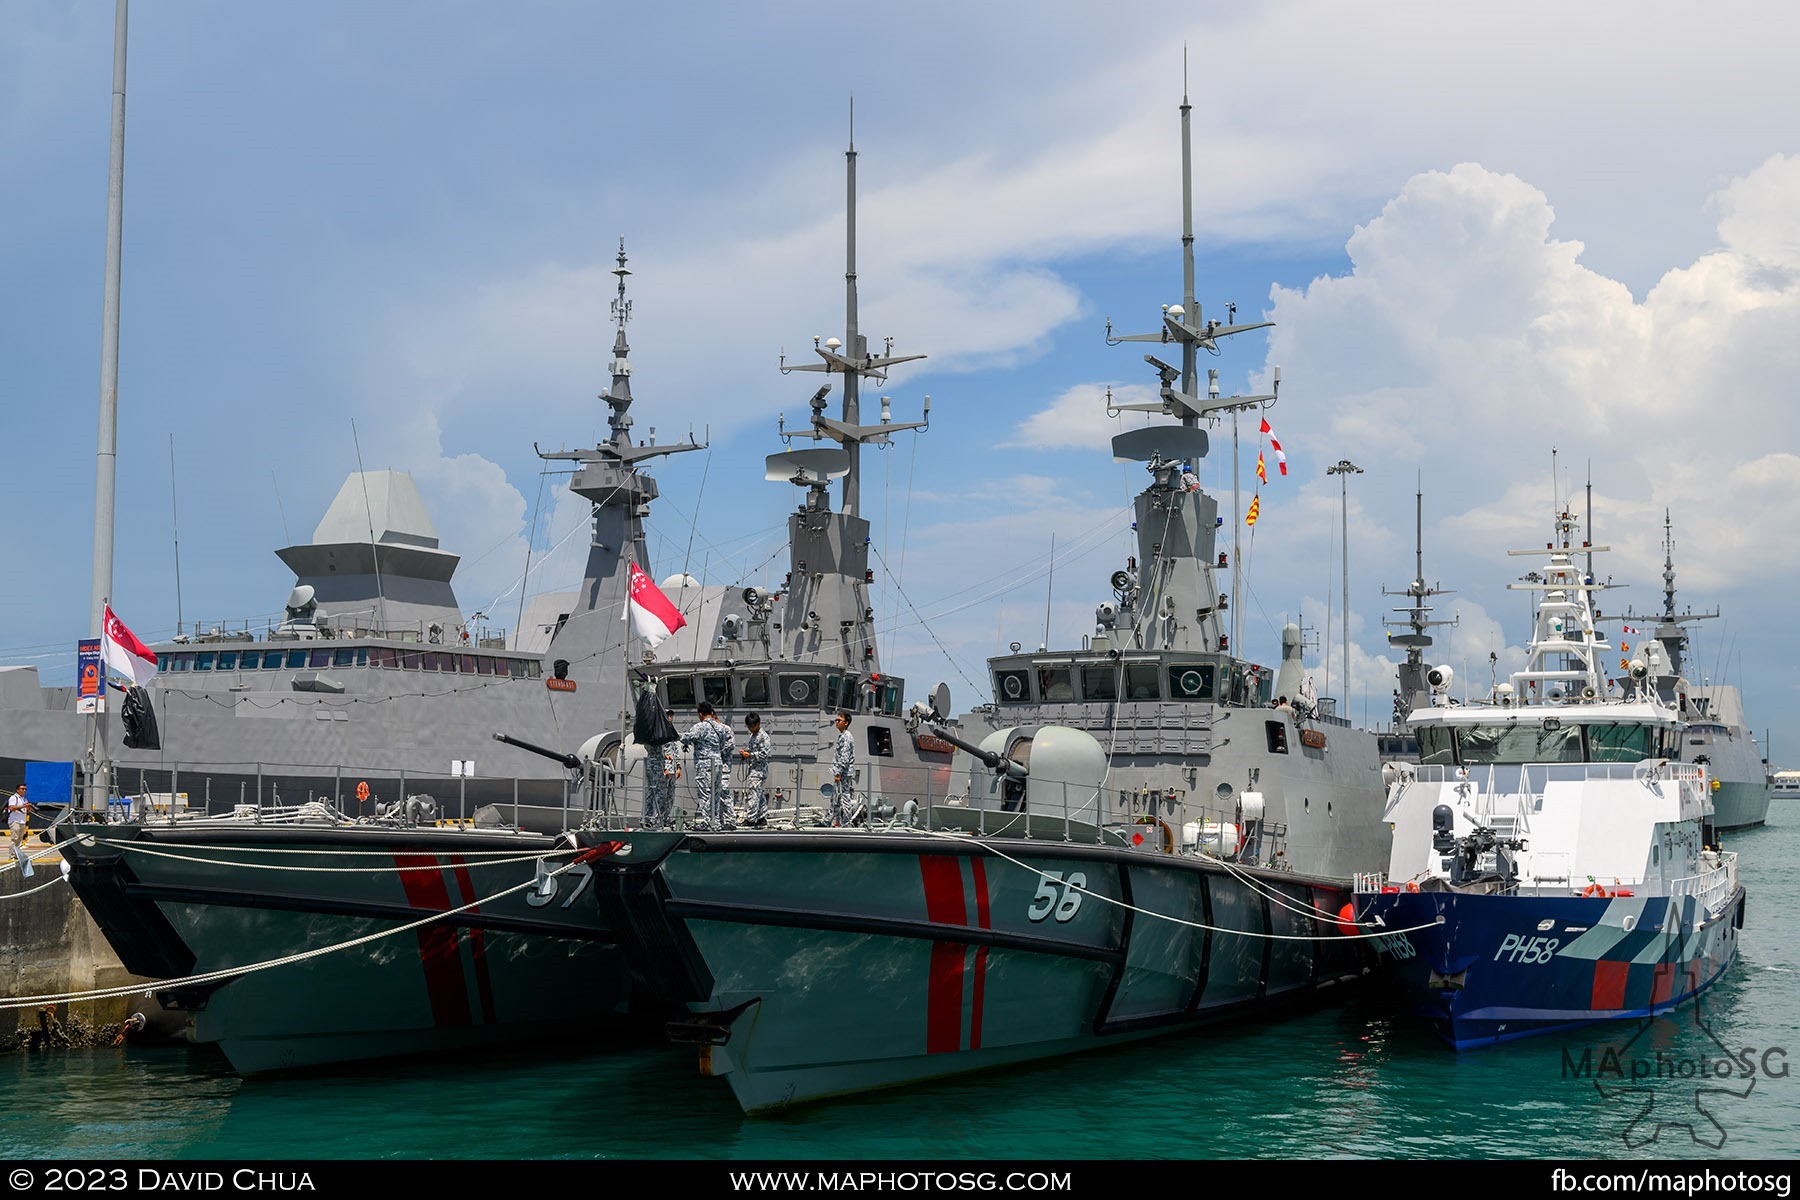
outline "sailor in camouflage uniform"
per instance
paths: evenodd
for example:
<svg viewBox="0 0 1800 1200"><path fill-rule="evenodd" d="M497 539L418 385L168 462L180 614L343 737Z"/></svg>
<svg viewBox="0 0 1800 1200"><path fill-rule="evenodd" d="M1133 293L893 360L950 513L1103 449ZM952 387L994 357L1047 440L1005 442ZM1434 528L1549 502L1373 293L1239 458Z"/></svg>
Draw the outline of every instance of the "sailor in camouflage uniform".
<svg viewBox="0 0 1800 1200"><path fill-rule="evenodd" d="M834 722L838 731L834 747L832 768L833 772L834 792L828 811L829 823L835 826L848 826L856 819L855 772L855 742L849 731L852 718L848 710L840 709Z"/></svg>
<svg viewBox="0 0 1800 1200"><path fill-rule="evenodd" d="M700 718L681 738L682 745L692 749L694 758L697 825L717 829L735 828L736 816L732 803L730 779L724 765L727 758L734 756L734 735L729 727L717 719L713 705L703 700L697 707Z"/></svg>
<svg viewBox="0 0 1800 1200"><path fill-rule="evenodd" d="M767 784L771 746L769 735L761 730L760 714L752 713L745 717L746 728L749 735L747 748L737 752L747 766L746 783L748 793L744 824L751 827L763 827L767 822Z"/></svg>
<svg viewBox="0 0 1800 1200"><path fill-rule="evenodd" d="M674 784L682 775L679 752L680 744L678 740L646 746L645 771L647 783L644 822L646 828L661 829L669 827L673 823L674 807Z"/></svg>

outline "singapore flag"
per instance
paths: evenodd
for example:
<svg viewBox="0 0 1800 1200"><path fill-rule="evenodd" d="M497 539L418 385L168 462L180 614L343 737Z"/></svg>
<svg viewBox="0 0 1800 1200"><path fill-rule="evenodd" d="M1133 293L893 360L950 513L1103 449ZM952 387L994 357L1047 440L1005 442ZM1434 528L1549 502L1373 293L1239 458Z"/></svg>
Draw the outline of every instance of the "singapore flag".
<svg viewBox="0 0 1800 1200"><path fill-rule="evenodd" d="M102 646L102 655L108 667L119 674L128 677L138 686L145 686L158 670L156 655L150 650L121 622L107 604L104 610Z"/></svg>
<svg viewBox="0 0 1800 1200"><path fill-rule="evenodd" d="M686 621L663 593L634 562L629 567L629 614L633 632L644 639L652 649L678 629L686 625Z"/></svg>

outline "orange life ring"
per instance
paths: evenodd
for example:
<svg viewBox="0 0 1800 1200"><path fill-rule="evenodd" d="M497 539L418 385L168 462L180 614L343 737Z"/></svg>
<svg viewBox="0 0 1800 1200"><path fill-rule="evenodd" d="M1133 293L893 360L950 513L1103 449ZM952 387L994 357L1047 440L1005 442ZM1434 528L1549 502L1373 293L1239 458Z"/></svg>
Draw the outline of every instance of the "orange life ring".
<svg viewBox="0 0 1800 1200"><path fill-rule="evenodd" d="M1420 887L1416 881L1410 880L1405 883L1405 890L1410 893L1417 893Z"/></svg>
<svg viewBox="0 0 1800 1200"><path fill-rule="evenodd" d="M1582 898L1610 898L1609 894L1605 888L1597 883L1591 883L1582 893Z"/></svg>

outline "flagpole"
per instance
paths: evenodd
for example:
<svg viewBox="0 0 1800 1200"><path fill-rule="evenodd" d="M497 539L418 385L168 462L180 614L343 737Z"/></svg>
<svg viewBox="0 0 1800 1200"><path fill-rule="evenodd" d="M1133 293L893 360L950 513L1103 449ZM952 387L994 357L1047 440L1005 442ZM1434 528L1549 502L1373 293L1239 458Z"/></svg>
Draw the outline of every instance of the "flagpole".
<svg viewBox="0 0 1800 1200"><path fill-rule="evenodd" d="M112 588L116 462L118 363L124 152L124 131L128 0L116 0L108 200L108 225L103 310L103 338L99 408L90 635L104 638L104 617ZM99 703L95 712L88 753L86 793L88 810L104 813L111 789L105 709L105 670L103 665Z"/></svg>
<svg viewBox="0 0 1800 1200"><path fill-rule="evenodd" d="M1232 408L1233 440L1233 534L1231 616L1231 653L1240 654L1241 598L1241 546L1242 516L1240 509L1241 496L1239 472L1239 445L1238 408Z"/></svg>

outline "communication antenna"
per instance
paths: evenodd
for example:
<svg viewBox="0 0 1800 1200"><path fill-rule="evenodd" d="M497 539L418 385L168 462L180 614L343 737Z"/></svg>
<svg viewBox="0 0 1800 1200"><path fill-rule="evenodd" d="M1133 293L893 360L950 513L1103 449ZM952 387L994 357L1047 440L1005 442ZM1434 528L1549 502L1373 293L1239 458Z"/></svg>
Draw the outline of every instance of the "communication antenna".
<svg viewBox="0 0 1800 1200"><path fill-rule="evenodd" d="M364 469L354 418L351 418L353 441L357 456L359 476L365 501L365 513L368 525L378 600L377 619L379 627L382 631L386 631L385 597L379 562L379 553L373 526L372 508L367 487L366 473Z"/></svg>
<svg viewBox="0 0 1800 1200"><path fill-rule="evenodd" d="M177 607L177 635L183 631L183 625L179 555L178 511L176 500L176 470L174 440L171 432L170 438L172 530L174 550L173 554Z"/></svg>

